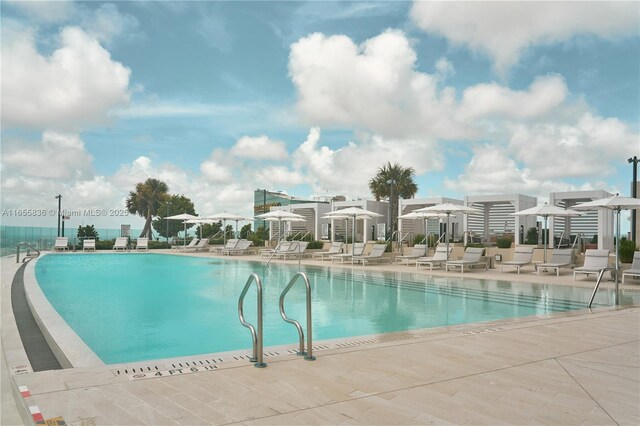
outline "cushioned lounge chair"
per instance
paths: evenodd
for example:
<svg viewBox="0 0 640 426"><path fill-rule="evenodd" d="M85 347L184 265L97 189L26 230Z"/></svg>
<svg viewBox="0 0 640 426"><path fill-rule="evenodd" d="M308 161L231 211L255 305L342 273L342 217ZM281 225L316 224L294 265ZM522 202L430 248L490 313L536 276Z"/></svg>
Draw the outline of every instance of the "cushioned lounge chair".
<svg viewBox="0 0 640 426"><path fill-rule="evenodd" d="M270 258L286 252L290 249L292 242L288 241L282 241L274 248L276 249L264 249L260 251L261 257L266 258L264 257Z"/></svg>
<svg viewBox="0 0 640 426"><path fill-rule="evenodd" d="M286 250L284 249L279 251L275 253L275 258L282 258L284 261L288 258L300 258L304 256L304 252L306 251L306 247L308 246L308 242L302 241L291 241Z"/></svg>
<svg viewBox="0 0 640 426"><path fill-rule="evenodd" d="M55 241L55 243L53 247L53 251L63 251L68 250L68 237L57 237Z"/></svg>
<svg viewBox="0 0 640 426"><path fill-rule="evenodd" d="M434 255L430 257L421 257L416 260L416 270L422 265L428 265L431 271L434 266L441 267L445 264L454 247L450 246L448 255L447 252L446 245L441 244L437 246Z"/></svg>
<svg viewBox="0 0 640 426"><path fill-rule="evenodd" d="M96 240L94 239L86 239L84 240L83 241L83 251L95 251L96 249Z"/></svg>
<svg viewBox="0 0 640 426"><path fill-rule="evenodd" d="M600 273L604 269L608 267L609 257L609 250L597 250L591 249L585 251L585 255L584 264L582 267L578 267L574 269L574 282L576 279L576 274L583 274L587 275Z"/></svg>
<svg viewBox="0 0 640 426"><path fill-rule="evenodd" d="M343 242L333 242L330 247L328 251L316 252L313 253L312 256L313 259L320 259L322 260L331 258L331 256L342 253L343 246Z"/></svg>
<svg viewBox="0 0 640 426"><path fill-rule="evenodd" d="M188 245L176 245L172 246L172 249L182 250L186 250L190 249L194 247L198 244L199 240L198 238L193 238Z"/></svg>
<svg viewBox="0 0 640 426"><path fill-rule="evenodd" d="M127 250L128 241L128 237L117 237L115 241L113 248L114 251L122 250L123 251Z"/></svg>
<svg viewBox="0 0 640 426"><path fill-rule="evenodd" d="M417 244L414 245L410 254L406 255L396 256L395 261L397 263L404 263L408 265L415 262L420 258L425 257L426 249L426 244Z"/></svg>
<svg viewBox="0 0 640 426"><path fill-rule="evenodd" d="M520 273L520 268L527 265L531 264L533 256L534 248L533 246L519 246L515 248L514 256L512 260L502 262L501 271L504 272L504 266L515 267L519 275Z"/></svg>
<svg viewBox="0 0 640 426"><path fill-rule="evenodd" d="M387 248L387 244L375 244L372 248L371 252L368 255L354 256L351 257L352 264L358 263L362 263L364 265L371 262L380 263L384 261L391 261L391 257L385 257L383 256Z"/></svg>
<svg viewBox="0 0 640 426"><path fill-rule="evenodd" d="M138 251L143 250L147 251L149 250L149 246L148 245L149 239L145 237L140 237L142 238L138 238L136 244L136 250Z"/></svg>
<svg viewBox="0 0 640 426"><path fill-rule="evenodd" d="M465 251L462 259L458 260L447 261L445 264L445 269L447 272L451 266L451 268L460 267L461 269L461 273L464 273L465 266L471 269L472 267L477 266L482 266L486 270L488 269L486 261L482 259L484 252L484 248L480 248L468 247Z"/></svg>
<svg viewBox="0 0 640 426"><path fill-rule="evenodd" d="M352 252L348 253L344 253L338 254L331 256L332 263L337 260L341 260L339 261L343 264L345 260L350 260L354 256L362 256L364 253L365 243L356 243L352 245Z"/></svg>
<svg viewBox="0 0 640 426"><path fill-rule="evenodd" d="M247 254L251 245L254 243L250 240L246 240L242 239L243 240L239 240L235 247L230 249L226 249L222 251L222 254L231 255L238 255Z"/></svg>
<svg viewBox="0 0 640 426"><path fill-rule="evenodd" d="M623 271L622 276L622 283L624 283L625 277L626 276L640 278L640 252L635 250L634 254L633 261L630 269Z"/></svg>
<svg viewBox="0 0 640 426"><path fill-rule="evenodd" d="M555 270L557 276L559 276L560 268L565 267L569 267L572 262L572 249L555 249L552 254L550 261L542 263L536 265L536 273L539 274L541 270L545 271L548 270Z"/></svg>
<svg viewBox="0 0 640 426"><path fill-rule="evenodd" d="M230 250L235 249L238 245L240 240L238 239L230 239L228 240L227 240L224 246L211 249L211 252L216 253L228 254L227 251Z"/></svg>
<svg viewBox="0 0 640 426"><path fill-rule="evenodd" d="M200 240L199 240L197 244L192 247L188 247L184 250L187 251L195 251L193 252L202 251L208 251L209 247L209 240L208 238L204 238Z"/></svg>

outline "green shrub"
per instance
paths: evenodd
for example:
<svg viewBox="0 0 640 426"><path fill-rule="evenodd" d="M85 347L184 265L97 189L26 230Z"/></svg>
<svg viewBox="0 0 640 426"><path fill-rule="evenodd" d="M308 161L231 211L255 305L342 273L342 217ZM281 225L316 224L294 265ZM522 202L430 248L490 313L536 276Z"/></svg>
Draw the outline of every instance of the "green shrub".
<svg viewBox="0 0 640 426"><path fill-rule="evenodd" d="M484 248L485 246L484 244L480 243L469 243L464 247L467 248Z"/></svg>
<svg viewBox="0 0 640 426"><path fill-rule="evenodd" d="M165 241L149 241L148 245L149 249L166 249L170 248L170 244Z"/></svg>
<svg viewBox="0 0 640 426"><path fill-rule="evenodd" d="M321 249L324 247L324 243L321 241L313 240L315 241L310 241L308 246L306 247L309 249Z"/></svg>
<svg viewBox="0 0 640 426"><path fill-rule="evenodd" d="M632 263L634 254L635 250L636 252L636 247L634 242L621 237L619 250L620 260L621 263Z"/></svg>
<svg viewBox="0 0 640 426"><path fill-rule="evenodd" d="M115 240L97 240L96 243L96 250L112 250L115 243Z"/></svg>
<svg viewBox="0 0 640 426"><path fill-rule="evenodd" d="M507 249L505 248L510 248L512 243L512 238L510 237L500 237L502 238L497 238L496 242L498 248Z"/></svg>
<svg viewBox="0 0 640 426"><path fill-rule="evenodd" d="M423 234L417 234L413 239L412 243L414 246L418 244L423 244L425 239L425 235Z"/></svg>

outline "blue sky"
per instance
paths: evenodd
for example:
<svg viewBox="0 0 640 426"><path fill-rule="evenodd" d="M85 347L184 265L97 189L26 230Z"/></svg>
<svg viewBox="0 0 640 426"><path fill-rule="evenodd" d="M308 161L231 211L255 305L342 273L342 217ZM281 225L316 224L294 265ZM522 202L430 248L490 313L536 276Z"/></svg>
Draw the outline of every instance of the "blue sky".
<svg viewBox="0 0 640 426"><path fill-rule="evenodd" d="M224 210L251 215L255 188L278 189L302 197L345 194L349 198L368 197L367 180L388 160L416 169L417 197L523 193L545 201L551 191L602 189L628 195L632 169L625 159L640 154L640 3L636 2L213 2L38 2L2 1L2 194L3 224L55 225L54 217L21 218L9 210L55 208L54 195L61 193L68 209L122 209L127 195L136 183L152 176L166 181L172 191L192 198L200 215L214 214ZM82 219L102 227L122 224L120 216ZM131 217L126 220L137 227L142 220Z"/></svg>

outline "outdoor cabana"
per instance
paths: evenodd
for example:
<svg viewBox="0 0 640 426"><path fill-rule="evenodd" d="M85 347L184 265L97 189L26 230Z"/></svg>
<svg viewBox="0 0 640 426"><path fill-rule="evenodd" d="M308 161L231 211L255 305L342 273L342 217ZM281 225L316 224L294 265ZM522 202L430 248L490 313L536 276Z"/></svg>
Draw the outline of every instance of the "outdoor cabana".
<svg viewBox="0 0 640 426"><path fill-rule="evenodd" d="M334 211L351 207L357 207L380 214L383 216L369 219L356 220L355 239L359 242L375 241L384 238L379 238L378 231L386 228L388 221L388 202L384 201L366 200L352 200L348 201L333 201L331 207L331 211ZM325 219L330 225L332 242L342 238L346 235L350 238L352 234L352 221L347 221L343 219Z"/></svg>
<svg viewBox="0 0 640 426"><path fill-rule="evenodd" d="M520 194L507 194L505 195L490 195L466 196L464 202L466 206L482 210L485 214L470 214L465 216L464 223L465 239L469 233L481 234L483 243L492 243L494 238L498 235L513 235L515 244L521 244L526 236L527 229L536 226L536 218L529 216L514 216L513 213L537 206L537 197Z"/></svg>
<svg viewBox="0 0 640 426"><path fill-rule="evenodd" d="M581 211L582 216L573 218L557 217L549 223L549 235L553 236L557 233L567 239L572 235L582 234L587 243L597 234L597 239L598 249L613 250L614 246L614 215L613 211L606 209L600 209L595 211ZM614 195L604 190L589 190L583 191L551 192L549 198L549 204L557 205L564 208L573 208L580 203L606 198Z"/></svg>
<svg viewBox="0 0 640 426"><path fill-rule="evenodd" d="M403 241L411 241L415 235L422 234L427 235L432 233L438 236L442 235L445 231L446 225L446 220L443 221L437 218L428 219L425 230L425 220L403 219L398 219L398 229L401 236L409 234ZM400 199L398 216L404 215L425 207L441 204L449 203L457 205L464 205L463 200L444 197L433 197L429 198L407 199ZM460 230L463 214L452 214L450 219L451 235L454 241L460 238Z"/></svg>
<svg viewBox="0 0 640 426"><path fill-rule="evenodd" d="M309 233L313 235L313 239L320 240L322 237L322 224L328 221L321 218L331 210L331 205L326 202L316 202L312 203L293 204L288 207L291 212L304 216L305 221L295 222L288 223L288 232L291 236L297 234L302 235Z"/></svg>

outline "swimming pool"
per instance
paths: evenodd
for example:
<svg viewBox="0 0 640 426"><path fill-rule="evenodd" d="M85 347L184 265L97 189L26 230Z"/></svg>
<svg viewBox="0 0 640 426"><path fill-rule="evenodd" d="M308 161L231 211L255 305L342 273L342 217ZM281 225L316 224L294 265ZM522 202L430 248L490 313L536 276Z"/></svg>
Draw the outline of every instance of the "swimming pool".
<svg viewBox="0 0 640 426"><path fill-rule="evenodd" d="M51 254L39 259L35 267L37 281L47 299L72 329L105 363L109 364L247 349L251 347L250 333L239 323L237 311L238 297L251 272L256 272L264 281L264 346L298 344L296 329L279 318L278 303L279 294L298 270L308 273L312 288L313 306L313 337L315 341L544 314L585 308L591 289L515 283L500 281L436 277L414 274L304 266L273 265L268 269L262 262L150 254L119 254ZM296 285L288 294L286 302L287 314L304 324L304 285ZM255 323L255 285L245 298L245 315L249 322ZM610 305L611 295L603 289L595 300Z"/></svg>

